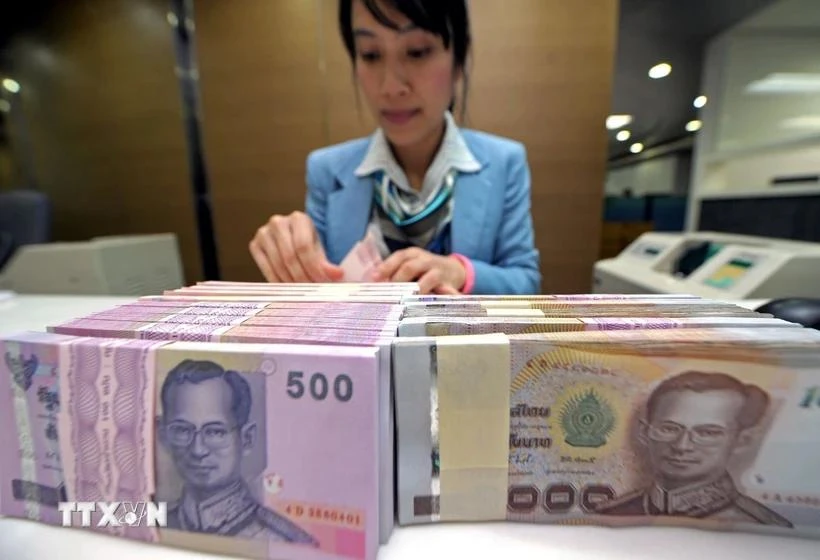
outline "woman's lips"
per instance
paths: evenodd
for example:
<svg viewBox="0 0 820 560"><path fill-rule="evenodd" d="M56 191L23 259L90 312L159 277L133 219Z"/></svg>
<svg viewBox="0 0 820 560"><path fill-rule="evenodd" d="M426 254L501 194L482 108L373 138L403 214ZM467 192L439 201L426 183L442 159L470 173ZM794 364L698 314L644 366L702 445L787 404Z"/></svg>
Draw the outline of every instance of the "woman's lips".
<svg viewBox="0 0 820 560"><path fill-rule="evenodd" d="M382 114L385 119L392 124L401 125L406 123L418 114L421 110L415 109L414 110L388 111L382 111Z"/></svg>

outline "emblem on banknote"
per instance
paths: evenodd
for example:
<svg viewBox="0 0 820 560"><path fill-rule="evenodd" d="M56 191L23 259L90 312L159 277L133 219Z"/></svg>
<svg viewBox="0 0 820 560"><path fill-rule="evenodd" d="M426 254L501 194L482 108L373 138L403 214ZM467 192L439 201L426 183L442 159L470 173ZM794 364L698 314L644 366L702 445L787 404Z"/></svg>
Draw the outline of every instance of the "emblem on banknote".
<svg viewBox="0 0 820 560"><path fill-rule="evenodd" d="M14 382L23 390L26 391L31 387L34 374L37 370L38 364L37 356L33 354L30 358L26 359L21 355L13 358L10 352L5 352L5 362L12 374Z"/></svg>
<svg viewBox="0 0 820 560"><path fill-rule="evenodd" d="M612 432L615 425L615 416L612 408L606 400L591 389L584 393L574 396L565 404L561 413L561 425L564 431L566 443L574 447L587 447L596 448L605 445L608 437Z"/></svg>

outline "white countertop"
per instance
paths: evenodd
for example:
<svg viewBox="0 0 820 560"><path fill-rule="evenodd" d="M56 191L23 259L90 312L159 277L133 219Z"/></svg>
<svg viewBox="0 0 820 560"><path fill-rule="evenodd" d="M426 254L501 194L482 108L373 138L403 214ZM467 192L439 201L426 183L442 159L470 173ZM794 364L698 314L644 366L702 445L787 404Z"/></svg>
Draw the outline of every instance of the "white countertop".
<svg viewBox="0 0 820 560"><path fill-rule="evenodd" d="M806 539L765 536L747 533L729 533L653 527L631 528L570 527L505 523L447 524L396 528L389 542L380 549L379 560L439 560L528 558L566 560L678 560L760 560L778 558L793 560L820 558L820 542ZM132 560L148 558L159 560L202 560L225 558L169 548L138 543L95 534L82 529L65 529L23 520L2 518L0 522L0 560L53 560L65 557L87 560ZM0 299L0 335L23 330L41 330L48 324L64 321L133 300L132 298L69 296L17 296L6 300ZM753 308L763 302L749 302L744 305Z"/></svg>

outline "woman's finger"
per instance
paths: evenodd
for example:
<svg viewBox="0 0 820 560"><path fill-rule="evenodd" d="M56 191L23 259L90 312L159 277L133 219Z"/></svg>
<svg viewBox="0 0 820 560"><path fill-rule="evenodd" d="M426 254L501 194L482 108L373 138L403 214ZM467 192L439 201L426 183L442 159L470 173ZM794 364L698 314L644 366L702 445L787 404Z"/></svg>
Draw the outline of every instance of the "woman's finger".
<svg viewBox="0 0 820 560"><path fill-rule="evenodd" d="M441 284L442 276L440 271L436 268L432 268L422 275L418 281L419 287L419 292L423 295L434 293L435 288Z"/></svg>
<svg viewBox="0 0 820 560"><path fill-rule="evenodd" d="M295 250L293 242L293 235L291 227L291 222L289 218L281 216L276 220L274 228L274 239L280 260L289 277L289 282L294 282L298 283L311 282L306 271L305 271Z"/></svg>
<svg viewBox="0 0 820 560"><path fill-rule="evenodd" d="M278 277L274 272L267 255L263 249L260 240L256 237L249 243L249 252L266 281L270 283L276 283L280 281Z"/></svg>
<svg viewBox="0 0 820 560"><path fill-rule="evenodd" d="M390 279L390 281L398 283L401 282L412 282L431 269L432 261L422 256L405 260L403 263Z"/></svg>
<svg viewBox="0 0 820 560"><path fill-rule="evenodd" d="M307 215L300 212L296 212L291 215L290 224L295 255L310 282L328 282L329 279L322 266L325 256L319 249L320 243L313 223Z"/></svg>

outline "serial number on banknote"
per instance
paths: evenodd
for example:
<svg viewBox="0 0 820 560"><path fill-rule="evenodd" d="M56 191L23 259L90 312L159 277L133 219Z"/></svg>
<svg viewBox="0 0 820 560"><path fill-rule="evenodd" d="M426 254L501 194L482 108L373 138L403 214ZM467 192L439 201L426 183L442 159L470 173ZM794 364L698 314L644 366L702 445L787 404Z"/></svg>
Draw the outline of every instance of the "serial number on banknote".
<svg viewBox="0 0 820 560"><path fill-rule="evenodd" d="M336 508L312 505L293 504L287 506L284 510L287 515L294 519L301 520L305 520L337 524L351 528L361 528L364 523L361 513L340 510Z"/></svg>
<svg viewBox="0 0 820 560"><path fill-rule="evenodd" d="M770 501L776 503L795 505L807 505L816 507L820 507L820 497L816 496L789 495L785 495L778 493L770 493L766 492L761 495L761 498L765 501Z"/></svg>

